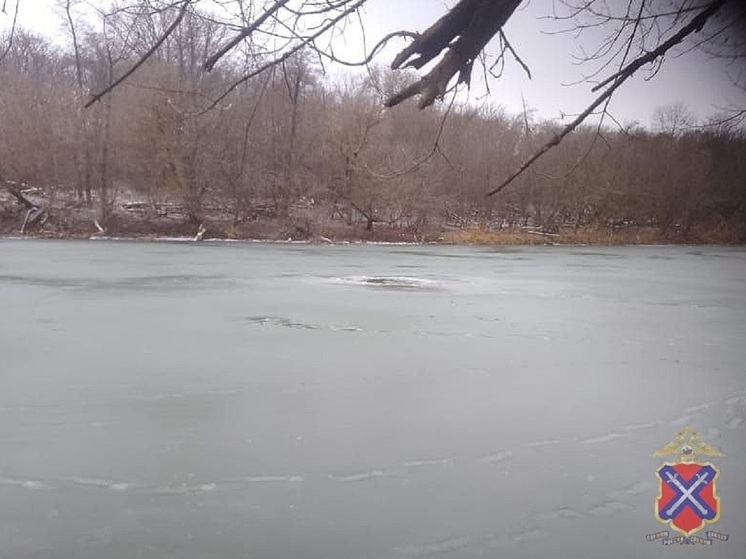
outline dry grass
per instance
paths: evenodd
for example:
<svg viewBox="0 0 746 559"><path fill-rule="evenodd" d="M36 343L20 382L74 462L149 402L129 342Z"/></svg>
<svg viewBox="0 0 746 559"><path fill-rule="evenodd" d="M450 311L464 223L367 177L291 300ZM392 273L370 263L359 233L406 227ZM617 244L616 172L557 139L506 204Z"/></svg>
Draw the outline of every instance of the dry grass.
<svg viewBox="0 0 746 559"><path fill-rule="evenodd" d="M443 238L443 242L453 244L480 245L538 245L551 244L552 237L548 237L525 232L504 230L496 231L473 228L451 231L444 234Z"/></svg>
<svg viewBox="0 0 746 559"><path fill-rule="evenodd" d="M616 229L600 227L575 230L571 228L563 229L557 234L548 235L519 229L509 230L490 230L475 228L448 231L443 237L443 242L454 244L481 245L639 245L664 244L739 244L739 237L734 231L706 229L690 231L686 237L676 233L664 235L655 227L631 227Z"/></svg>

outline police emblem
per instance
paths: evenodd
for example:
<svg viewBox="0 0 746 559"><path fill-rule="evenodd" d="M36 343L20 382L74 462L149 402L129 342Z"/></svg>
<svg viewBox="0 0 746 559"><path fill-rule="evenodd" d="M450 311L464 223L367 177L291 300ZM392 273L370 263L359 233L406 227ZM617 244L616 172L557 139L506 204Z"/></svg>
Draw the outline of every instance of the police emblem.
<svg viewBox="0 0 746 559"><path fill-rule="evenodd" d="M655 452L654 456L678 455L678 462L666 462L659 467L656 472L659 490L655 503L655 516L657 520L668 525L683 535L668 539L669 531L664 531L646 536L649 541L661 539L667 545L675 543L712 545L713 539L726 541L729 536L712 531L707 531L704 537L693 535L710 524L714 523L720 518L720 499L716 492L716 481L720 472L711 462L701 462L696 459L700 456L724 456L720 451L700 440L699 434L687 427L676 435L676 439Z"/></svg>

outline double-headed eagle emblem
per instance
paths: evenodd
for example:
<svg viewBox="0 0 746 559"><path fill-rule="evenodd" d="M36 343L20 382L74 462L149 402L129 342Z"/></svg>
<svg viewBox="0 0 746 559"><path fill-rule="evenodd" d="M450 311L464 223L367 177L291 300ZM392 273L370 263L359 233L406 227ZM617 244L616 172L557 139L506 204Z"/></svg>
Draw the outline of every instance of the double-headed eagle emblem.
<svg viewBox="0 0 746 559"><path fill-rule="evenodd" d="M715 456L720 457L725 455L721 452L705 442L700 440L700 435L689 427L686 427L676 435L674 440L654 452L652 456L658 456L679 455L679 462L695 462L698 456Z"/></svg>

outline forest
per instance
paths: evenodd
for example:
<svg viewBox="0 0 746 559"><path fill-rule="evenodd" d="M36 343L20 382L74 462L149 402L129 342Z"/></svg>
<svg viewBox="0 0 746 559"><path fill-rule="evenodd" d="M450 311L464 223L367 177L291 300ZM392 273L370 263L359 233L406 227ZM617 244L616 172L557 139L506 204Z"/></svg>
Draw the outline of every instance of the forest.
<svg viewBox="0 0 746 559"><path fill-rule="evenodd" d="M79 28L68 46L20 29L0 42L0 198L0 234L58 237L171 237L331 241L352 240L483 243L650 243L654 242L739 243L746 241L746 136L743 125L725 118L696 121L682 103L657 108L653 124L583 124L510 185L492 197L486 194L558 131L562 123L538 119L529 105L519 114L510 114L497 103L446 101L421 111L413 99L387 109L386 101L416 76L376 65L345 78L330 78L314 52L301 49L252 80L244 80L214 108L209 102L231 86L246 66L261 64L261 56L246 50L234 53L212 72L204 72L205 55L228 38L226 27L190 14L133 75L99 101L85 108L90 91L100 91L151 48L170 22L165 12L160 18L110 20L103 32Z"/></svg>

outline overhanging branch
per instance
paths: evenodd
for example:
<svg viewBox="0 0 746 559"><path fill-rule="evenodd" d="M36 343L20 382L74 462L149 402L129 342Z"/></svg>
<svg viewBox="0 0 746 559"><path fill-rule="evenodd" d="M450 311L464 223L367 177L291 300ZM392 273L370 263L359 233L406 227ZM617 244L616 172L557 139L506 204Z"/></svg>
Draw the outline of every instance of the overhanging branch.
<svg viewBox="0 0 746 559"><path fill-rule="evenodd" d="M451 80L458 74L460 83L469 83L474 60L512 15L522 0L461 0L457 5L397 55L392 64L392 68L413 67L419 69L436 58L443 50L447 50L434 68L419 80L392 96L387 102L387 106L392 107L416 95L420 95L419 107L423 108L432 104L436 98L443 97Z"/></svg>
<svg viewBox="0 0 746 559"><path fill-rule="evenodd" d="M178 15L172 23L149 50L126 72L121 77L114 81L103 90L93 95L89 101L83 107L88 108L109 93L141 67L156 51L174 31L178 26L186 14L189 6L193 0L184 0Z"/></svg>
<svg viewBox="0 0 746 559"><path fill-rule="evenodd" d="M675 34L655 49L637 58L610 77L593 88L594 93L603 87L607 87L580 115L542 146L533 154L512 174L495 188L489 191L485 196L490 197L504 189L549 150L557 145L602 104L608 100L621 85L643 66L655 61L665 55L670 49L679 44L688 36L701 30L709 19L725 4L727 0L717 0L711 3L695 16L687 25L683 27Z"/></svg>

